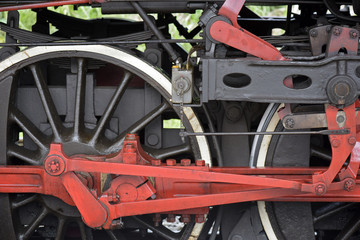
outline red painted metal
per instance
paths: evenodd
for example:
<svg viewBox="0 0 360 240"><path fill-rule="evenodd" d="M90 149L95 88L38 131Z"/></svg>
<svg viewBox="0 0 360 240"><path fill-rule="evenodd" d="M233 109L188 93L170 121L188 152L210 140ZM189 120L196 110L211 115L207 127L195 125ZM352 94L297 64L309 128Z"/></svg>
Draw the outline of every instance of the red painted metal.
<svg viewBox="0 0 360 240"><path fill-rule="evenodd" d="M265 41L253 34L244 29L239 26L237 21L238 15L246 0L226 0L222 6L219 11L219 15L226 17L232 22L232 25L224 21L218 20L213 23L210 28L210 34L212 38L218 41L245 52L265 60L287 60L276 48L269 43Z"/></svg>
<svg viewBox="0 0 360 240"><path fill-rule="evenodd" d="M346 115L346 124L342 127L350 130L350 134L330 136L333 152L333 158L329 168L210 168L204 165L204 161L197 161L193 165L188 159L184 159L178 163L173 159L169 159L164 163L147 155L142 149L137 136L133 134L128 134L124 141L122 150L118 153L105 156L76 155L69 157L64 154L61 144L52 144L48 156L45 160L43 166L14 166L0 167L0 192L29 192L53 195L78 208L86 224L94 228L112 228L115 224L114 220L120 217L143 214L158 213L170 214L170 219L173 214L182 214L184 220L189 219L188 214L197 214L200 222L202 214L207 213L209 206L256 200L289 201L345 201L360 202L359 178L360 145L356 140L356 127L360 117L355 118L355 104L343 109ZM99 176L92 181L75 173L87 173L92 175L104 173L111 177L111 185L106 191L102 191ZM340 128L336 122L337 113L339 109L329 106L326 111L329 129L336 130ZM352 151L351 159L346 168L342 166ZM333 182L336 176L340 181ZM336 145L332 142L337 139Z"/></svg>
<svg viewBox="0 0 360 240"><path fill-rule="evenodd" d="M28 9L43 8L49 7L53 7L67 5L85 4L98 3L102 3L108 1L106 0L58 0L54 1L49 1L45 2L28 4L14 5L2 7L0 7L0 12L8 11L12 11Z"/></svg>
<svg viewBox="0 0 360 240"><path fill-rule="evenodd" d="M326 112L328 128L330 130L346 129L350 130L350 134L344 135L330 135L329 138L331 144L332 150L332 160L329 167L325 172L313 175L313 184L304 184L302 190L307 191L311 191L316 193L320 195L324 194L329 186L342 168L346 160L352 151L356 142L356 124L357 126L355 115L355 103L341 110L345 112L346 116L346 121L344 126L340 128L336 120L339 109L330 105L327 107ZM352 172L357 172L359 166L356 162L355 165L351 163L350 167L357 167L357 169L351 169ZM342 184L338 184L340 189L342 188ZM344 185L346 183L345 179L339 179L344 181Z"/></svg>
<svg viewBox="0 0 360 240"><path fill-rule="evenodd" d="M359 33L357 30L350 28L337 26L332 28L332 33L330 36L329 43L326 50L327 56L328 57L336 56L340 50L342 50L346 49L346 53L349 55L357 55L357 52L359 44Z"/></svg>
<svg viewBox="0 0 360 240"><path fill-rule="evenodd" d="M68 192L75 203L84 221L89 227L96 228L101 227L108 217L107 211L98 200L96 195L93 195L80 179L73 172L69 172L61 176L62 182Z"/></svg>

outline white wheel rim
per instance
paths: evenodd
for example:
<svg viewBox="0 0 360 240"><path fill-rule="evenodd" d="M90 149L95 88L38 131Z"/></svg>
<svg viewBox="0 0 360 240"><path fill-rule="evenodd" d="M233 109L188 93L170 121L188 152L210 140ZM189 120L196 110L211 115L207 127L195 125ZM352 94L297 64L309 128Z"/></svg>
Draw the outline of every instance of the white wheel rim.
<svg viewBox="0 0 360 240"><path fill-rule="evenodd" d="M277 240L277 238L270 221L269 216L266 210L266 206L265 201L258 201L257 203L259 215L265 232L269 240ZM258 157L256 163L256 167L265 167L265 162L268 149L271 141L272 135L265 135L262 139L261 145L259 149ZM270 114L271 110L274 106L274 104L270 104L266 110L262 118L258 127L257 132L263 131L263 128L266 121L268 115ZM266 129L266 131L275 131L275 129L280 120L279 116L275 113L273 116ZM250 167L255 166L255 158L254 160L255 154L256 149L259 139L258 135L254 140L251 151L250 163ZM278 109L284 106L283 105L279 105Z"/></svg>
<svg viewBox="0 0 360 240"><path fill-rule="evenodd" d="M134 56L121 50L112 47L101 45L93 45L89 46L83 45L73 45L71 46L41 46L27 49L11 56L0 63L0 72L5 70L30 58L41 55L50 53L68 51L78 51L101 54L127 63L135 67L139 71L153 79L155 81L171 96L171 81L153 66ZM201 159L211 166L211 159L208 142L205 136L196 136L200 153ZM202 127L192 108L186 107L184 110L185 115L189 121L191 127L194 132L203 132Z"/></svg>

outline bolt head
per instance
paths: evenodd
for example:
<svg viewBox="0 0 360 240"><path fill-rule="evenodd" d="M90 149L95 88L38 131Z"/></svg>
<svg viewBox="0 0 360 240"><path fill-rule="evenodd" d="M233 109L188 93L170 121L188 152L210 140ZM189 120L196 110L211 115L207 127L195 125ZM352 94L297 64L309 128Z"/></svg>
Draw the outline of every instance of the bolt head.
<svg viewBox="0 0 360 240"><path fill-rule="evenodd" d="M292 118L288 118L287 120L286 118L285 125L287 128L294 128L295 124L295 122Z"/></svg>
<svg viewBox="0 0 360 240"><path fill-rule="evenodd" d="M344 188L346 191L350 191L354 190L356 183L354 179L349 179L347 180L346 180L344 184Z"/></svg>
<svg viewBox="0 0 360 240"><path fill-rule="evenodd" d="M157 227L160 226L160 222L162 219L161 220L161 215L159 214L155 214L153 217L153 221L155 226Z"/></svg>
<svg viewBox="0 0 360 240"><path fill-rule="evenodd" d="M326 193L326 186L322 183L320 183L316 185L315 190L316 195L322 195Z"/></svg>
<svg viewBox="0 0 360 240"><path fill-rule="evenodd" d="M133 143L127 143L124 148L124 152L129 153L135 153L136 151L136 149Z"/></svg>
<svg viewBox="0 0 360 240"><path fill-rule="evenodd" d="M136 140L136 134L127 134L125 138L125 142L127 140Z"/></svg>
<svg viewBox="0 0 360 240"><path fill-rule="evenodd" d="M188 223L192 222L191 221L191 216L187 214L183 214L181 217L181 222Z"/></svg>
<svg viewBox="0 0 360 240"><path fill-rule="evenodd" d="M160 166L161 164L161 160L159 159L153 159L152 161L151 159L151 164L154 166Z"/></svg>
<svg viewBox="0 0 360 240"><path fill-rule="evenodd" d="M167 218L167 222L175 222L175 215L173 214L168 214Z"/></svg>
<svg viewBox="0 0 360 240"><path fill-rule="evenodd" d="M332 147L337 148L341 145L341 143L339 139L333 139L331 142Z"/></svg>
<svg viewBox="0 0 360 240"><path fill-rule="evenodd" d="M195 165L198 166L205 166L205 161L203 160L195 160Z"/></svg>
<svg viewBox="0 0 360 240"><path fill-rule="evenodd" d="M341 29L337 27L336 26L333 30L333 34L337 36L339 36L341 33Z"/></svg>
<svg viewBox="0 0 360 240"><path fill-rule="evenodd" d="M44 163L44 167L47 173L51 175L59 175L63 173L65 169L65 163L61 156L57 155L51 155L47 157Z"/></svg>
<svg viewBox="0 0 360 240"><path fill-rule="evenodd" d="M317 37L318 33L316 29L312 29L310 32L310 36L313 37Z"/></svg>
<svg viewBox="0 0 360 240"><path fill-rule="evenodd" d="M357 38L358 37L358 33L356 31L352 30L351 29L350 33L349 33L351 38Z"/></svg>
<svg viewBox="0 0 360 240"><path fill-rule="evenodd" d="M352 136L348 138L348 143L351 145L355 145L356 143L356 137Z"/></svg>
<svg viewBox="0 0 360 240"><path fill-rule="evenodd" d="M184 166L190 166L191 164L191 160L189 159L181 159L181 165Z"/></svg>
<svg viewBox="0 0 360 240"><path fill-rule="evenodd" d="M176 160L174 159L167 159L166 162L167 166L176 166Z"/></svg>
<svg viewBox="0 0 360 240"><path fill-rule="evenodd" d="M201 223L205 222L205 216L202 214L197 214L195 217L195 222L197 223Z"/></svg>

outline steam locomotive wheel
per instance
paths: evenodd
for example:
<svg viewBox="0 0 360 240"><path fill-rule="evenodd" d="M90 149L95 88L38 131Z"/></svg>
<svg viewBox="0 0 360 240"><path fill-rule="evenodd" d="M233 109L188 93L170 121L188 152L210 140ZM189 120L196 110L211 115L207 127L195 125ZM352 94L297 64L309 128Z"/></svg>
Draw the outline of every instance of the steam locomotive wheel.
<svg viewBox="0 0 360 240"><path fill-rule="evenodd" d="M171 83L162 73L146 62L123 50L101 45L94 46L58 46L29 48L6 59L0 65L0 108L3 115L0 119L0 126L2 134L0 148L0 165L41 165L49 150L50 142L62 143L66 155L83 154L101 155L119 151L125 134L130 132L139 134L144 148L149 154L161 159L183 157L210 160L209 148L205 137L195 137L184 143L174 130L170 131L172 142L170 147L167 139L163 139L164 144L158 144L162 140L151 131L157 131L166 136L162 127L162 119L179 118L179 109L170 107ZM178 234L162 226L154 228L151 216L143 216L133 217L124 222L124 231L96 231L85 226L77 209L53 197L34 194L0 194L0 235L2 239L114 239L127 237L131 239L143 237L152 238L147 235L150 230L161 239L182 239L190 235L194 224L186 224ZM184 108L183 124L188 132L201 132L202 128L199 120L191 108ZM150 96L157 106L149 106L150 110L145 109L147 104L145 96Z"/></svg>
<svg viewBox="0 0 360 240"><path fill-rule="evenodd" d="M359 205L355 203L315 203L303 202L299 203L291 202L270 202L258 201L257 206L263 228L269 240L284 239L355 239L359 239L359 217L356 216L360 209ZM331 160L331 150L327 136L283 136L258 136L254 140L252 151L252 157L250 165L259 167L270 166L278 167L293 166L303 167L314 166L328 166ZM258 128L258 131L285 131L280 121L277 111L279 108L279 104L270 104L264 115Z"/></svg>

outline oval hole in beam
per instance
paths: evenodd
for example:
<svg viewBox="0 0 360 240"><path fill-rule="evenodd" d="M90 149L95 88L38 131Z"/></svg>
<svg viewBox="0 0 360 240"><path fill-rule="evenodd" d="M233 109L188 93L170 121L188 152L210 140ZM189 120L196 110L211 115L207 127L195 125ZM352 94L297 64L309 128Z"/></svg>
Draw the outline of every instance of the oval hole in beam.
<svg viewBox="0 0 360 240"><path fill-rule="evenodd" d="M223 81L226 86L234 88L242 88L249 85L251 83L251 79L248 75L241 73L232 73L230 74L226 74L228 75L224 76Z"/></svg>
<svg viewBox="0 0 360 240"><path fill-rule="evenodd" d="M308 76L302 75L291 75L287 77L283 80L284 87L285 86L292 89L305 89L311 86L312 82L310 78Z"/></svg>

